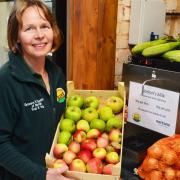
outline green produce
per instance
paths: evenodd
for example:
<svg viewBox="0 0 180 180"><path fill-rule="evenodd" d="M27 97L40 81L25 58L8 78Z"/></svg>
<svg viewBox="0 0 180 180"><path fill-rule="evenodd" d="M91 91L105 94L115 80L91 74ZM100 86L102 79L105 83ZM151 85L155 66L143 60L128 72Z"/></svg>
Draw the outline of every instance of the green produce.
<svg viewBox="0 0 180 180"><path fill-rule="evenodd" d="M108 131L108 132L112 129L114 128L121 129L122 127L123 122L122 119L120 119L116 117L113 117L109 119L106 124L106 131Z"/></svg>
<svg viewBox="0 0 180 180"><path fill-rule="evenodd" d="M162 56L163 58L171 61L180 62L180 50L171 50L173 51L169 51L163 54Z"/></svg>
<svg viewBox="0 0 180 180"><path fill-rule="evenodd" d="M70 140L71 142L72 137L70 132L68 131L61 131L58 137L57 143L67 144L65 145L69 144Z"/></svg>
<svg viewBox="0 0 180 180"><path fill-rule="evenodd" d="M92 107L89 107L85 109L82 111L82 118L87 121L90 122L94 119L97 119L98 117L98 113L96 109Z"/></svg>
<svg viewBox="0 0 180 180"><path fill-rule="evenodd" d="M114 116L112 109L108 106L105 106L100 109L99 110L99 115L100 119L101 119L105 121L106 121L112 117Z"/></svg>
<svg viewBox="0 0 180 180"><path fill-rule="evenodd" d="M63 131L67 131L71 132L71 133L75 131L75 124L74 120L70 119L62 119L60 122L60 130Z"/></svg>
<svg viewBox="0 0 180 180"><path fill-rule="evenodd" d="M80 109L82 107L84 103L84 99L81 95L77 94L73 95L72 95L68 98L67 105L70 106L78 106Z"/></svg>
<svg viewBox="0 0 180 180"><path fill-rule="evenodd" d="M106 125L104 121L100 119L93 119L90 124L90 128L93 129L99 129L100 131L104 131Z"/></svg>
<svg viewBox="0 0 180 180"><path fill-rule="evenodd" d="M80 121L81 115L81 109L77 106L69 106L66 108L65 115L66 120L67 119L71 119L75 121L76 123L79 119Z"/></svg>
<svg viewBox="0 0 180 180"><path fill-rule="evenodd" d="M179 45L180 47L180 42L169 42L167 43L161 44L150 47L147 48L143 50L142 55L146 57L151 57L160 55L166 52L174 49L178 47Z"/></svg>
<svg viewBox="0 0 180 180"><path fill-rule="evenodd" d="M133 47L131 51L132 51L132 54L141 54L143 50L149 47L165 43L167 42L167 39L156 39L158 40L149 41L138 44Z"/></svg>

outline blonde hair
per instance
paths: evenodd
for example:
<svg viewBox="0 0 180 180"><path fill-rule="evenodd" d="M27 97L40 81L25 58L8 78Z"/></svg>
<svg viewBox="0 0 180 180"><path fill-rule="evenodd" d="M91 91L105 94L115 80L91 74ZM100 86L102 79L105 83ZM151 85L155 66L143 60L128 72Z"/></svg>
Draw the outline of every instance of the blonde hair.
<svg viewBox="0 0 180 180"><path fill-rule="evenodd" d="M22 51L20 46L17 41L18 37L18 31L19 27L22 27L22 15L23 13L28 7L35 6L43 11L45 17L50 24L52 28L54 37L53 38L53 45L51 51L52 52L53 52L59 48L59 47L62 43L62 34L53 15L49 9L42 1L38 0L16 0L13 7L8 20L7 32L7 36L9 49L15 53L21 53L22 55Z"/></svg>

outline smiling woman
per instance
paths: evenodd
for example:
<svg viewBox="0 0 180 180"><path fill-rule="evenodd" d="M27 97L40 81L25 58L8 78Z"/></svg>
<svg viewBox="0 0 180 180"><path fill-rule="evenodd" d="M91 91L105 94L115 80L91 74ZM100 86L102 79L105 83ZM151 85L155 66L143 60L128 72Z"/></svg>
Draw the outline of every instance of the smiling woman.
<svg viewBox="0 0 180 180"><path fill-rule="evenodd" d="M45 4L39 0L21 0L15 2L9 17L7 30L9 50L8 61L4 64L0 70L0 125L0 180L51 180L68 179L61 174L67 170L67 165L59 169L47 169L45 166L45 154L50 151L51 143L52 143L56 128L60 118L66 107L66 81L61 69L47 58L47 54L56 50L61 43L61 38L57 24L51 12ZM62 90L61 101L59 101L58 94L58 90Z"/></svg>

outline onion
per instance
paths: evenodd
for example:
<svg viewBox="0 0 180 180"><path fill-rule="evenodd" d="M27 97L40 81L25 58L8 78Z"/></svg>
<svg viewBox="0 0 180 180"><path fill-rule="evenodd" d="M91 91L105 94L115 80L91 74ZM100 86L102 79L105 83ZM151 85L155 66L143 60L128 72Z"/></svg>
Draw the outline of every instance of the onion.
<svg viewBox="0 0 180 180"><path fill-rule="evenodd" d="M149 156L156 159L160 159L162 155L163 151L163 150L160 145L155 145L151 146L150 148L148 148L147 152Z"/></svg>
<svg viewBox="0 0 180 180"><path fill-rule="evenodd" d="M146 170L145 172L141 167L139 169L138 167L137 174L143 179L145 179L147 174Z"/></svg>
<svg viewBox="0 0 180 180"><path fill-rule="evenodd" d="M166 152L165 150L162 156L162 161L166 163L168 165L172 165L176 162L177 158L177 157L176 153L172 150L167 148Z"/></svg>
<svg viewBox="0 0 180 180"><path fill-rule="evenodd" d="M180 178L180 170L177 170L176 172L176 176L179 180Z"/></svg>
<svg viewBox="0 0 180 180"><path fill-rule="evenodd" d="M144 168L142 169L148 172L154 169L158 169L158 160L147 156L143 162L142 167Z"/></svg>
<svg viewBox="0 0 180 180"><path fill-rule="evenodd" d="M173 150L179 155L180 155L180 142L176 142L176 143L172 145Z"/></svg>
<svg viewBox="0 0 180 180"><path fill-rule="evenodd" d="M168 180L175 180L176 178L176 171L173 169L169 167L170 168L166 168L165 173L165 178Z"/></svg>
<svg viewBox="0 0 180 180"><path fill-rule="evenodd" d="M167 164L161 161L159 161L158 164L158 170L162 171L163 173L167 167L169 167Z"/></svg>
<svg viewBox="0 0 180 180"><path fill-rule="evenodd" d="M160 171L156 170L152 170L148 175L147 177L146 175L146 179L151 180L162 180L163 178L163 173Z"/></svg>

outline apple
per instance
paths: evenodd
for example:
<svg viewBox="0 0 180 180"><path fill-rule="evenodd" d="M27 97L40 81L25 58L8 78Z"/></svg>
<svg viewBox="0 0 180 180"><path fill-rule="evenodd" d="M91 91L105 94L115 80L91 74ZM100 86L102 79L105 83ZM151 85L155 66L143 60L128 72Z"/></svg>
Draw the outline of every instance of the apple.
<svg viewBox="0 0 180 180"><path fill-rule="evenodd" d="M78 153L80 150L80 143L79 143L75 141L71 141L69 145L68 144L68 149L73 152L76 153Z"/></svg>
<svg viewBox="0 0 180 180"><path fill-rule="evenodd" d="M123 98L122 100L120 97L116 96L112 96L108 98L106 102L106 105L110 107L112 109L113 113L115 113L116 114L121 112L123 108L124 104Z"/></svg>
<svg viewBox="0 0 180 180"><path fill-rule="evenodd" d="M97 97L93 96L89 96L85 98L84 102L84 106L85 108L90 107L94 107L92 108L98 109L99 105L99 99Z"/></svg>
<svg viewBox="0 0 180 180"><path fill-rule="evenodd" d="M70 106L66 108L65 114L65 118L74 120L76 123L79 119L80 121L81 115L81 109L79 107L75 106Z"/></svg>
<svg viewBox="0 0 180 180"><path fill-rule="evenodd" d="M89 107L85 109L82 111L82 118L87 121L90 122L94 119L97 119L98 117L98 113L96 109L92 107Z"/></svg>
<svg viewBox="0 0 180 180"><path fill-rule="evenodd" d="M60 130L63 131L67 131L71 132L71 133L75 131L75 126L76 128L74 121L71 119L61 119L60 124Z"/></svg>
<svg viewBox="0 0 180 180"><path fill-rule="evenodd" d="M107 138L101 136L101 137L98 138L96 144L97 142L97 147L104 148L108 145L109 142Z"/></svg>
<svg viewBox="0 0 180 180"><path fill-rule="evenodd" d="M82 161L86 163L92 158L92 154L91 151L87 150L81 150L77 155L78 158L82 160L84 160Z"/></svg>
<svg viewBox="0 0 180 180"><path fill-rule="evenodd" d="M119 142L115 141L111 142L111 145L116 149L114 150L118 153L120 153L121 145Z"/></svg>
<svg viewBox="0 0 180 180"><path fill-rule="evenodd" d="M100 119L104 120L105 121L109 120L111 118L114 116L113 112L111 108L107 106L105 106L100 109L99 110L99 115Z"/></svg>
<svg viewBox="0 0 180 180"><path fill-rule="evenodd" d="M106 145L106 151L109 152L115 152L116 151L114 147L112 145L108 145L107 147Z"/></svg>
<svg viewBox="0 0 180 180"><path fill-rule="evenodd" d="M106 131L108 132L112 129L114 128L121 129L123 124L123 120L119 118L115 117L113 117L109 119L106 124Z"/></svg>
<svg viewBox="0 0 180 180"><path fill-rule="evenodd" d="M64 160L60 159L56 159L53 164L53 168L61 168L65 166L67 166L67 165Z"/></svg>
<svg viewBox="0 0 180 180"><path fill-rule="evenodd" d="M95 149L94 148L93 155L94 157L99 159L102 160L106 158L106 153L107 153L105 149L100 147Z"/></svg>
<svg viewBox="0 0 180 180"><path fill-rule="evenodd" d="M76 157L76 154L74 152L67 150L69 151L66 151L63 155L63 159L66 163L67 164L69 165Z"/></svg>
<svg viewBox="0 0 180 180"><path fill-rule="evenodd" d="M58 137L57 143L67 144L65 145L69 144L70 140L71 142L72 137L70 132L68 131L61 131Z"/></svg>
<svg viewBox="0 0 180 180"><path fill-rule="evenodd" d="M100 136L107 139L109 139L109 135L105 132Z"/></svg>
<svg viewBox="0 0 180 180"><path fill-rule="evenodd" d="M75 95L72 95L68 98L67 102L67 106L76 106L80 108L82 107L84 103L84 99L81 95L77 94L73 94Z"/></svg>
<svg viewBox="0 0 180 180"><path fill-rule="evenodd" d="M103 174L112 175L112 171L114 164L106 164L103 168Z"/></svg>
<svg viewBox="0 0 180 180"><path fill-rule="evenodd" d="M117 152L108 152L106 156L106 162L111 164L115 164L119 162L119 156Z"/></svg>
<svg viewBox="0 0 180 180"><path fill-rule="evenodd" d="M80 143L86 139L86 135L87 136L85 132L81 130L78 130L73 134L73 138L76 142Z"/></svg>
<svg viewBox="0 0 180 180"><path fill-rule="evenodd" d="M80 159L74 159L71 163L69 167L70 171L87 172L86 171L86 166L84 162Z"/></svg>
<svg viewBox="0 0 180 180"><path fill-rule="evenodd" d="M90 129L87 133L87 138L97 138L101 135L101 131L97 129Z"/></svg>
<svg viewBox="0 0 180 180"><path fill-rule="evenodd" d="M87 163L86 168L87 166L87 172L90 173L102 174L103 169L103 165L101 160L97 158L94 158L90 159Z"/></svg>
<svg viewBox="0 0 180 180"><path fill-rule="evenodd" d="M103 120L99 119L93 119L90 124L90 128L93 129L98 129L103 132L106 126L105 122Z"/></svg>
<svg viewBox="0 0 180 180"><path fill-rule="evenodd" d="M88 132L90 128L89 123L85 120L82 119L78 121L76 125L77 130L84 130L82 131Z"/></svg>
<svg viewBox="0 0 180 180"><path fill-rule="evenodd" d="M109 139L110 141L121 142L122 135L120 130L118 129L111 129L110 133L109 134Z"/></svg>
<svg viewBox="0 0 180 180"><path fill-rule="evenodd" d="M53 148L53 153L54 157L60 159L62 157L62 153L63 153L69 150L68 149L68 148L66 144L62 144L58 143L59 144L55 144Z"/></svg>
<svg viewBox="0 0 180 180"><path fill-rule="evenodd" d="M92 151L97 147L96 145L96 141L93 139L88 139L84 140L81 144L81 149L84 149Z"/></svg>

